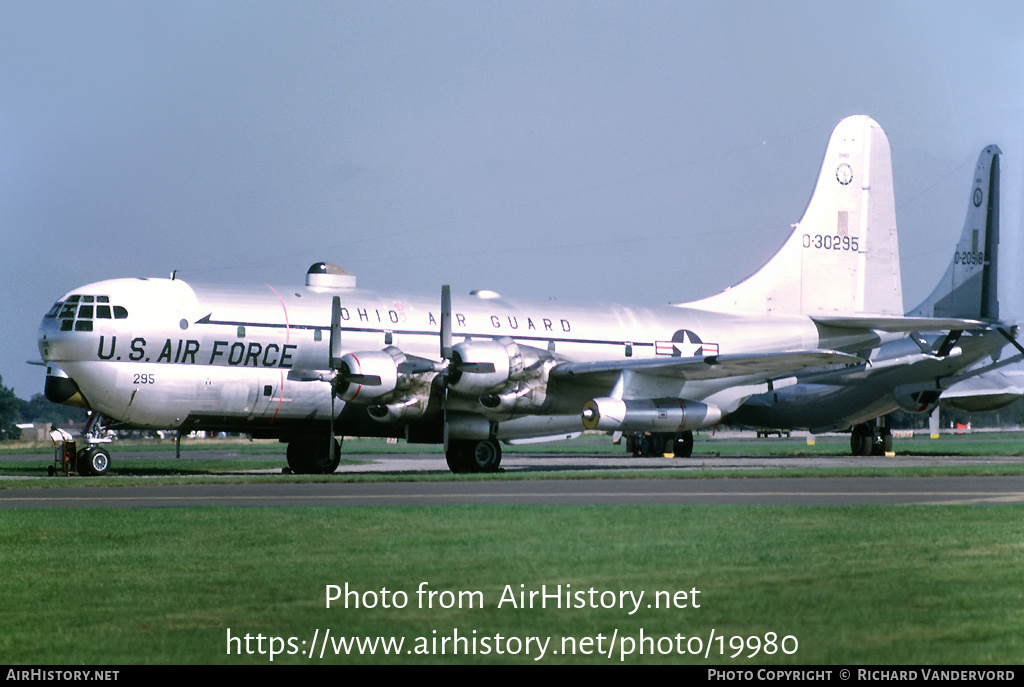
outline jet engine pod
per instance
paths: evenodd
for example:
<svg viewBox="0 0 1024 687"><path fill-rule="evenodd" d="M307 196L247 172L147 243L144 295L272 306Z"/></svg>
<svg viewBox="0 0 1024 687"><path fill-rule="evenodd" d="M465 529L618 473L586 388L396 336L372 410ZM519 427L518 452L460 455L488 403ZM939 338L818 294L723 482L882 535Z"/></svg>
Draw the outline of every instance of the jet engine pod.
<svg viewBox="0 0 1024 687"><path fill-rule="evenodd" d="M942 390L933 384L926 383L915 385L901 385L895 388L893 392L894 400L902 410L914 413L931 412L938 404Z"/></svg>
<svg viewBox="0 0 1024 687"><path fill-rule="evenodd" d="M679 398L625 400L603 397L590 400L585 403L581 415L584 428L608 431L646 431L671 432L696 429L714 424L722 418L721 410L716 406Z"/></svg>
<svg viewBox="0 0 1024 687"><path fill-rule="evenodd" d="M348 353L340 358L337 391L338 396L346 402L374 402L396 390L399 378L398 365L405 361L405 354L395 347L389 347L379 351L372 351Z"/></svg>
<svg viewBox="0 0 1024 687"><path fill-rule="evenodd" d="M499 390L508 380L517 378L523 373L524 367L523 355L518 345L506 336L499 339L486 341L466 341L453 346L451 363L449 369L449 388L460 393L480 395L492 391Z"/></svg>

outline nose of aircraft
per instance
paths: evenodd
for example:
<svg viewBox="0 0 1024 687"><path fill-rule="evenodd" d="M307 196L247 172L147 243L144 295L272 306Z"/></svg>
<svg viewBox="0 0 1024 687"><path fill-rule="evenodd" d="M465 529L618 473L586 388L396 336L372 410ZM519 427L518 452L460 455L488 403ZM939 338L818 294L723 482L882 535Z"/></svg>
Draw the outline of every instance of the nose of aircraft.
<svg viewBox="0 0 1024 687"><path fill-rule="evenodd" d="M53 402L83 408L89 410L89 405L78 385L63 368L53 361L67 358L67 343L61 341L71 335L73 322L78 308L78 303L72 303L68 297L57 301L51 309L44 315L37 331L37 345L43 360L46 364L47 372L44 388L44 397Z"/></svg>
<svg viewBox="0 0 1024 687"><path fill-rule="evenodd" d="M82 408L87 410L91 409L88 403L76 382L68 376L66 372L57 365L49 364L47 368L47 374L44 389L44 394L47 399L55 403Z"/></svg>

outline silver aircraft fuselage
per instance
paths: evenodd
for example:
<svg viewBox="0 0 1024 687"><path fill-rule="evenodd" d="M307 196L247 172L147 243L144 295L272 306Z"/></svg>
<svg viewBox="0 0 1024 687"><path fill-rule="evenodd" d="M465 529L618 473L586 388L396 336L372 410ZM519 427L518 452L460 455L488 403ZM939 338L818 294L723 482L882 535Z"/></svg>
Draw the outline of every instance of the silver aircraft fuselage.
<svg viewBox="0 0 1024 687"><path fill-rule="evenodd" d="M340 296L341 349L350 353L381 351L390 346L439 364L440 307L437 301L358 289L299 286L192 285L181 279L115 279L79 287L61 298L39 325L39 349L48 368L47 394L54 401L78 403L126 425L140 428L234 430L281 437L306 424L330 422L332 407L329 354L332 298ZM452 307L453 341L490 341L504 336L522 346L550 352L556 361L585 362L652 359L815 349L825 345L811 319L800 316L754 317L667 306L655 309L608 306L573 307L553 303L516 307L488 292L455 301ZM581 403L608 390L598 377L582 384L552 382L542 403L518 415L564 415L573 419L559 424L578 427ZM406 436L402 423L373 421L355 410L366 400L350 390L348 399L333 402L340 433ZM643 394L678 396L685 383L687 399L704 398L737 385L737 378L683 381L677 377L651 377ZM454 410L480 411L474 397L451 396ZM874 333L857 337L859 345L878 341ZM415 419L429 418L433 412L422 412Z"/></svg>

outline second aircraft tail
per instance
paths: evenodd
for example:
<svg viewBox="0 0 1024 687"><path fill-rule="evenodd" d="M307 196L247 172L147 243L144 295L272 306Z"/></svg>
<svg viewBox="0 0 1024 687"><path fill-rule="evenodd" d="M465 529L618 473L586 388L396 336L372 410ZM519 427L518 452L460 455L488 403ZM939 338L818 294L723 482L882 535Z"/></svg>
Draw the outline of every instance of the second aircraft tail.
<svg viewBox="0 0 1024 687"><path fill-rule="evenodd" d="M922 317L952 317L996 321L999 317L997 290L997 264L999 237L999 156L1001 152L997 146L991 145L983 149L977 161L963 231L949 266L930 296L906 315Z"/></svg>
<svg viewBox="0 0 1024 687"><path fill-rule="evenodd" d="M784 245L766 265L748 279L715 296L686 305L705 309L816 316L858 316L873 315L900 316L904 313L896 225L890 150L886 134L872 118L859 114L842 120L836 127L830 139L815 188L803 216Z"/></svg>

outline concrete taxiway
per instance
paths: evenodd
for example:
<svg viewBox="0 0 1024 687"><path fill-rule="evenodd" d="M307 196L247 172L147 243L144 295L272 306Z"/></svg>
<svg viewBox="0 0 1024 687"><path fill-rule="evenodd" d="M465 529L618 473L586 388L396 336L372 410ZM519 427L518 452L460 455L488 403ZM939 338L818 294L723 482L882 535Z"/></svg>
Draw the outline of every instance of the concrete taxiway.
<svg viewBox="0 0 1024 687"><path fill-rule="evenodd" d="M0 489L0 508L132 508L214 506L261 507L308 506L348 507L394 505L512 504L535 505L685 505L730 504L756 505L959 504L1001 505L1024 503L1024 476L962 477L865 477L648 479L634 478L586 479L596 471L631 469L651 472L652 476L670 469L684 473L699 470L813 467L984 464L1024 462L1024 458L992 456L984 457L903 457L895 458L698 456L690 459L634 458L625 456L507 455L502 464L506 474L485 480L472 479L395 482L344 482L343 474L448 474L440 454L358 455L345 456L366 462L338 468L338 480L298 483L230 483L227 476L222 483L171 485L119 486L116 474L102 479L102 484L52 484L42 488ZM39 455L21 458L7 456L5 460L43 459ZM544 479L555 472L569 479ZM204 453L204 458L214 458L217 451ZM141 454L166 459L167 455Z"/></svg>

